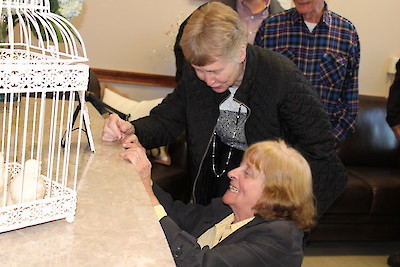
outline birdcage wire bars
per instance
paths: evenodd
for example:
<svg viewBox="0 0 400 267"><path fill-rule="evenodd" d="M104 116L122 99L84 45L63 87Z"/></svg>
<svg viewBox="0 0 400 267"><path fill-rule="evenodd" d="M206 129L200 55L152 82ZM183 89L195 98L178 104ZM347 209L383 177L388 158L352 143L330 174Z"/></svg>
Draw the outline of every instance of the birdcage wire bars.
<svg viewBox="0 0 400 267"><path fill-rule="evenodd" d="M84 94L87 88L89 67L82 62L87 61L86 50L81 36L72 24L63 17L50 12L50 4L48 0L0 0L2 37L0 41L0 96L2 100L0 104L0 130L1 134L0 147L4 164L0 169L0 232L12 230L64 218L71 223L74 219L77 196L76 192L81 138L86 108L84 98ZM43 197L35 195L25 202L24 198L29 189L24 180L28 169L24 167L30 159L36 160L35 181L29 185L35 194L42 183L44 187ZM78 127L74 129L73 121L77 118ZM20 186L15 185L18 179Z"/></svg>

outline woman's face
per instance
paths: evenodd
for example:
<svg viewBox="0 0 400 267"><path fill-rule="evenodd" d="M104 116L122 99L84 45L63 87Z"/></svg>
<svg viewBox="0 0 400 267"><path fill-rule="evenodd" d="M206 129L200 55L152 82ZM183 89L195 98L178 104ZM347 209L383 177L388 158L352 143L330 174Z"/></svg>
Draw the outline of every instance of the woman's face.
<svg viewBox="0 0 400 267"><path fill-rule="evenodd" d="M227 60L229 59L219 58L218 60L211 64L203 66L192 65L199 79L205 82L209 86L217 93L222 93L228 90L229 87L239 88L242 80L244 69L243 64L246 54L245 47L242 47L241 55L239 58L233 59Z"/></svg>
<svg viewBox="0 0 400 267"><path fill-rule="evenodd" d="M253 165L249 163L244 159L238 168L234 169L228 173L228 177L231 179L229 188L226 192L223 197L223 202L231 207L236 216L239 216L241 220L254 216L254 212L253 208L257 203L261 196L264 186L265 179L263 174L257 170Z"/></svg>

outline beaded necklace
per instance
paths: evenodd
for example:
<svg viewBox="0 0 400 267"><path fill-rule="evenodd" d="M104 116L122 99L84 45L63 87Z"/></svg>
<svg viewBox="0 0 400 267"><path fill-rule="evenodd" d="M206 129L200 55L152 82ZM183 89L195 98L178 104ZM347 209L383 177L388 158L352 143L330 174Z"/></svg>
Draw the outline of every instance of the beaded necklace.
<svg viewBox="0 0 400 267"><path fill-rule="evenodd" d="M222 170L218 174L215 160L216 156L215 154L216 152L216 138L217 134L215 130L214 130L212 142L212 168L213 172L218 179L226 172L226 169L230 161L232 153L233 147L231 146L229 150L227 159L224 166ZM234 130L232 139L235 139L237 133L239 120L240 118L241 106L240 104L236 117L236 124L235 130Z"/></svg>

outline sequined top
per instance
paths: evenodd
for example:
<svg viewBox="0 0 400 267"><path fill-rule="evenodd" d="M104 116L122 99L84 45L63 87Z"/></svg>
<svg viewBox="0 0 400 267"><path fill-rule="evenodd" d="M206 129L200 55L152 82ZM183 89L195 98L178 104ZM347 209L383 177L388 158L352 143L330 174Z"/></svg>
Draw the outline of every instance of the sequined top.
<svg viewBox="0 0 400 267"><path fill-rule="evenodd" d="M248 111L246 106L236 101L235 101L233 97L237 89L233 88L228 88L231 93L229 97L220 105L220 114L217 123L216 128L216 132L220 139L223 143L229 146L243 151L247 149L248 146L247 143L244 129Z"/></svg>

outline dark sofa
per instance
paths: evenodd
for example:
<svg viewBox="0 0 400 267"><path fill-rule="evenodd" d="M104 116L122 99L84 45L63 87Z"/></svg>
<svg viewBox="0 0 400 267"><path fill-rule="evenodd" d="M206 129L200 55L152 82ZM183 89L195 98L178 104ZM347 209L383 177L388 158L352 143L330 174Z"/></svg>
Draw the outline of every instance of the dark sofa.
<svg viewBox="0 0 400 267"><path fill-rule="evenodd" d="M387 99L382 97L366 96L360 95L359 114L355 134L346 139L338 150L338 154L346 167L349 177L348 185L339 197L321 218L318 225L311 234L311 241L343 241L352 240L369 241L400 240L400 145L386 122L386 107Z"/></svg>
<svg viewBox="0 0 400 267"><path fill-rule="evenodd" d="M385 120L386 114L386 98L361 95L359 113L357 124L356 133L346 139L338 150L339 155L345 165L349 175L349 181L344 191L322 217L317 226L311 233L310 241L369 241L400 240L400 145ZM169 150L172 160L171 166L162 165L157 163L153 163L153 180L159 184L163 189L171 193L174 198L185 201L189 200L191 187L186 177L186 143L183 135L176 143L170 145Z"/></svg>

